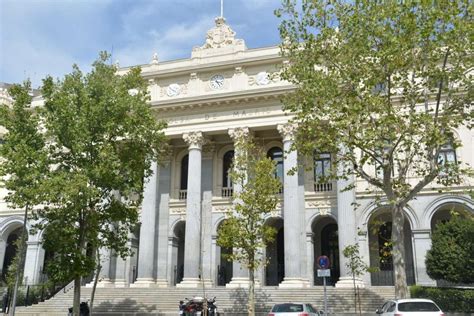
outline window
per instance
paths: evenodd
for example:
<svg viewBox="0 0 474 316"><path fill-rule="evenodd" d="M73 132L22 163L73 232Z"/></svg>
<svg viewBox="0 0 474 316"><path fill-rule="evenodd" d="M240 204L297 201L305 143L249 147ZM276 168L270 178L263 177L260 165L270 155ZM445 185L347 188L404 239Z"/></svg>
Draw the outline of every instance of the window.
<svg viewBox="0 0 474 316"><path fill-rule="evenodd" d="M222 183L222 197L228 197L232 196L232 190L233 186L232 181L230 175L230 173L232 166L234 156L234 152L235 151L231 150L225 153L223 157L223 165L222 176L223 174Z"/></svg>
<svg viewBox="0 0 474 316"><path fill-rule="evenodd" d="M268 151L267 156L276 162L276 167L275 176L279 178L279 179L283 181L283 152L281 148L277 147L273 147Z"/></svg>
<svg viewBox="0 0 474 316"><path fill-rule="evenodd" d="M187 196L187 187L188 173L189 155L186 155L182 158L181 163L180 186L179 197L180 200L185 200Z"/></svg>
<svg viewBox="0 0 474 316"><path fill-rule="evenodd" d="M441 147L438 157L438 164L444 166L448 164L456 164L457 162L456 154L454 148L452 144L452 142L449 142L442 146Z"/></svg>
<svg viewBox="0 0 474 316"><path fill-rule="evenodd" d="M330 174L331 168L331 153L316 153L314 159L314 187L316 192L328 191L332 191L332 183L329 183L327 178Z"/></svg>

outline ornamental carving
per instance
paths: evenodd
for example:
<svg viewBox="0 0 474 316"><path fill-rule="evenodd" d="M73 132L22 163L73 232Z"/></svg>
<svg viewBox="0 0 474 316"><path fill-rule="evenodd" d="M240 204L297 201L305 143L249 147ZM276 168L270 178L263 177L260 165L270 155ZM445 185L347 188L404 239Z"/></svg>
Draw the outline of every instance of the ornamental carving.
<svg viewBox="0 0 474 316"><path fill-rule="evenodd" d="M199 49L220 48L226 46L234 45L242 43L243 41L235 38L236 33L226 24L225 18L221 17L217 17L215 20L215 27L211 28L207 33L206 38L206 43Z"/></svg>
<svg viewBox="0 0 474 316"><path fill-rule="evenodd" d="M204 144L204 138L201 132L189 132L191 133L187 133L183 134L183 138L186 143L188 144L190 150L191 149L202 149L202 145Z"/></svg>
<svg viewBox="0 0 474 316"><path fill-rule="evenodd" d="M288 141L293 139L295 134L297 130L297 125L298 124L289 122L290 123L283 124L279 124L277 127L277 128L279 132L283 137L284 142L285 141Z"/></svg>
<svg viewBox="0 0 474 316"><path fill-rule="evenodd" d="M237 142L241 140L246 139L249 137L250 133L250 131L248 127L239 127L235 128L232 128L228 130L228 133L234 142Z"/></svg>

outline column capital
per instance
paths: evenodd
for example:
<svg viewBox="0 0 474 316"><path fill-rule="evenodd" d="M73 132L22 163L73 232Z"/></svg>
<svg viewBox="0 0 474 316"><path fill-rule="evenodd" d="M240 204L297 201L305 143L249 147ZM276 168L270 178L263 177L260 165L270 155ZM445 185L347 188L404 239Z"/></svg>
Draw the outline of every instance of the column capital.
<svg viewBox="0 0 474 316"><path fill-rule="evenodd" d="M294 138L295 134L297 130L297 124L295 123L289 122L285 124L279 124L278 123L277 128L279 132L283 137L283 141L285 142L288 141L292 141Z"/></svg>
<svg viewBox="0 0 474 316"><path fill-rule="evenodd" d="M192 132L188 133L184 133L183 136L184 141L188 144L190 150L191 149L197 149L201 150L204 143L204 138L201 132Z"/></svg>
<svg viewBox="0 0 474 316"><path fill-rule="evenodd" d="M228 133L234 142L238 142L240 140L244 138L248 138L251 135L250 130L248 127L239 127L235 128L232 128L228 129Z"/></svg>

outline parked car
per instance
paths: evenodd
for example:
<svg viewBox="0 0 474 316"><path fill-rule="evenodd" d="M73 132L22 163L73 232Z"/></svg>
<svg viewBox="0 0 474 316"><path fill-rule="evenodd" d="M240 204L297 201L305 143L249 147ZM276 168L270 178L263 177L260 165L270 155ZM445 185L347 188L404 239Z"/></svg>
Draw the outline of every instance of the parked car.
<svg viewBox="0 0 474 316"><path fill-rule="evenodd" d="M281 304L275 304L272 308L268 316L316 316L323 315L323 312L317 311L311 304L303 303L285 303Z"/></svg>
<svg viewBox="0 0 474 316"><path fill-rule="evenodd" d="M426 299L414 299L409 299L389 300L385 302L381 308L376 310L377 314L385 316L411 316L415 315L422 316L443 316L445 315L441 310L432 300Z"/></svg>

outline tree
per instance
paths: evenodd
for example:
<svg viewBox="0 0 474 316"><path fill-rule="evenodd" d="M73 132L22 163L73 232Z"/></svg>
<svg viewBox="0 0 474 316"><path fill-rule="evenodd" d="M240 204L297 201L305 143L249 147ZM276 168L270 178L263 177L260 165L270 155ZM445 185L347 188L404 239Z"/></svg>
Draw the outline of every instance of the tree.
<svg viewBox="0 0 474 316"><path fill-rule="evenodd" d="M31 83L27 81L22 85L13 85L8 92L14 101L11 107L7 105L0 105L0 124L6 131L3 144L0 144L0 178L8 192L5 201L13 208L24 209L24 218L23 227L18 247L18 255L13 263L17 266L11 269L15 275L11 313L15 313L17 290L22 278L26 251L26 243L28 235L26 226L29 213L39 200L38 190L42 177L47 171L47 156L44 149L45 141L39 127L40 118L37 110L31 107ZM13 277L9 270L9 278Z"/></svg>
<svg viewBox="0 0 474 316"><path fill-rule="evenodd" d="M142 199L143 178L149 175L151 161L157 158L164 147L163 123L159 123L152 114L148 102L147 83L142 79L139 68L133 68L123 75L118 75L116 66L107 64L109 54L101 53L99 59L93 63L92 71L85 75L74 64L72 73L65 76L63 80L54 81L50 76L44 80L42 90L44 101L42 116L47 140L46 148L50 162L50 169L41 185L42 207L35 211L36 229L45 229L43 237L43 247L56 253L45 269L54 281L74 281L74 315L79 315L81 278L90 275L96 266L94 253L98 248L107 247L123 258L131 253L127 245L129 231L138 224L138 209Z"/></svg>
<svg viewBox="0 0 474 316"><path fill-rule="evenodd" d="M428 275L433 279L438 280L445 280L449 282L470 284L474 283L474 216L467 214L467 216L455 215L448 221L444 223L439 223L435 228L432 235L432 246L426 256L426 266Z"/></svg>
<svg viewBox="0 0 474 316"><path fill-rule="evenodd" d="M368 272L374 271L375 269L368 266L360 255L359 248L359 244L347 245L343 250L344 257L349 258L348 262L345 264L351 273L353 279L354 297L354 303L355 311L357 314L357 305L358 287L356 287L356 279L365 273ZM361 314L361 306L359 303L359 314Z"/></svg>
<svg viewBox="0 0 474 316"><path fill-rule="evenodd" d="M329 1L303 0L301 8L292 0L284 0L282 8L275 13L283 19L280 26L282 55L288 62L282 73L282 78L296 84L296 91L284 99L285 109L294 114L294 119L299 125L296 146L302 154L313 155L314 151L334 153L334 162L345 166L339 175L331 176L345 178L354 175L368 182L368 190L380 204L385 204L391 211L393 224L392 229L393 256L396 296L403 299L408 295L405 270L405 258L403 222L405 216L403 210L419 192L433 182L445 185L459 184L467 170L457 161L444 161L441 154L447 144L454 150L461 145L454 137L453 128L472 128L473 116L472 105L473 81L469 70L472 66L472 41L473 29L469 1L452 1L424 2L410 1L381 3L372 1ZM354 188L354 183L344 189Z"/></svg>
<svg viewBox="0 0 474 316"><path fill-rule="evenodd" d="M265 265L267 261L263 256L262 250L274 239L276 232L274 228L265 224L265 216L276 208L278 201L278 193L281 187L281 182L275 175L275 163L259 148L250 140L240 136L235 143L236 150L231 177L234 188L234 210L229 212L226 219L219 230L218 246L232 248L233 252L229 254L227 260L239 262L249 270L249 277L250 281L248 305L248 315L255 316L255 271L261 266Z"/></svg>

